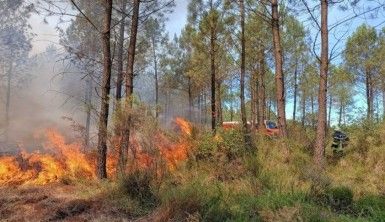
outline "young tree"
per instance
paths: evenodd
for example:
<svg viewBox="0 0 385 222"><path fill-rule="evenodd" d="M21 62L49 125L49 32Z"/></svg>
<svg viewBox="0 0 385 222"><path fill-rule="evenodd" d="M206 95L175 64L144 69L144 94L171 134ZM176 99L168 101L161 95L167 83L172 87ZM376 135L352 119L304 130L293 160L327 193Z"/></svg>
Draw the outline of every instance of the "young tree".
<svg viewBox="0 0 385 222"><path fill-rule="evenodd" d="M364 82L365 86L366 93L367 111L367 119L372 121L374 113L374 94L376 83L375 81L377 72L376 71L377 65L375 61L375 55L377 44L377 35L376 30L372 27L365 25L361 25L347 40L344 54L344 58L347 68L353 73L357 76L359 81Z"/></svg>
<svg viewBox="0 0 385 222"><path fill-rule="evenodd" d="M118 100L119 101L122 97L122 90L124 71L123 73L124 59L124 38L126 22L126 15L122 13L119 28L118 45L117 63L117 68L116 89L116 100ZM122 12L126 12L127 4L127 0L122 0L121 4L121 8L120 8Z"/></svg>
<svg viewBox="0 0 385 222"><path fill-rule="evenodd" d="M267 63L272 47L272 41L271 43L272 36L269 30L269 22L261 15L266 15L265 9L262 4L256 6L258 12L249 14L246 25L246 58L247 70L251 73L250 82L251 101L250 101L252 110L251 114L253 125L254 126L256 121L259 129L264 129L264 121L266 118L266 80L266 74L269 68L269 64Z"/></svg>
<svg viewBox="0 0 385 222"><path fill-rule="evenodd" d="M164 47L167 40L167 36L165 34L165 26L164 21L161 20L156 18L149 18L146 22L144 26L145 26L145 35L149 42L151 47L151 56L153 60L153 65L155 85L155 115L157 119L159 115L159 79L159 67L158 69L159 64L160 50Z"/></svg>
<svg viewBox="0 0 385 222"><path fill-rule="evenodd" d="M240 19L241 35L240 39L241 45L241 49L240 58L241 62L240 71L240 92L241 112L241 117L245 134L248 134L249 129L248 129L246 116L245 95L245 64L246 60L245 35L245 11L244 0L239 0Z"/></svg>
<svg viewBox="0 0 385 222"><path fill-rule="evenodd" d="M280 135L285 138L287 135L286 123L285 102L285 91L284 84L283 61L283 56L281 43L280 26L280 17L278 9L278 0L271 0L271 7L272 15L271 19L273 39L275 66L276 91L277 102L278 120L278 127L280 131Z"/></svg>
<svg viewBox="0 0 385 222"><path fill-rule="evenodd" d="M317 130L317 134L315 144L314 161L318 167L322 167L324 161L325 141L326 132L327 116L327 83L329 64L329 42L328 31L329 33L328 24L328 0L321 0L321 45L320 68L320 78L318 100L318 109Z"/></svg>
<svg viewBox="0 0 385 222"><path fill-rule="evenodd" d="M101 100L102 98L101 104L99 121L98 132L98 146L97 169L97 175L99 179L107 178L106 162L107 150L107 130L109 111L109 105L111 73L111 45L110 41L111 35L111 26L112 6L113 0L105 0L103 3L104 8L103 21L102 39L103 49L103 71L101 85L102 89Z"/></svg>
<svg viewBox="0 0 385 222"><path fill-rule="evenodd" d="M128 150L130 142L131 115L129 114L133 106L133 99L134 77L134 68L136 48L137 35L138 31L139 15L140 5L140 0L133 0L133 10L131 22L130 38L127 55L128 53L125 81L125 90L126 94L125 109L128 114L126 121L123 127L122 142L118 151L119 153L119 165L122 172L125 168L127 160Z"/></svg>
<svg viewBox="0 0 385 222"><path fill-rule="evenodd" d="M334 67L331 71L329 89L331 96L337 104L338 108L338 125L342 125L343 115L347 108L353 104L353 99L354 93L354 87L355 79L352 73L347 71L347 70L340 66Z"/></svg>

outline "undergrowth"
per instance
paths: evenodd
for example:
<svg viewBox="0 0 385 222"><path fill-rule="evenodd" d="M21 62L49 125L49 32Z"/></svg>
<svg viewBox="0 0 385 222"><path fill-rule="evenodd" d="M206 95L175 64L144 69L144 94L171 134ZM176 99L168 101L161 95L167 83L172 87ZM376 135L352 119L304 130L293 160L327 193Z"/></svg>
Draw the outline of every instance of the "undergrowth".
<svg viewBox="0 0 385 222"><path fill-rule="evenodd" d="M331 161L333 157L329 145L326 149L326 156L328 163L324 170L320 171L313 167L311 143L314 137L313 131L294 126L290 127L290 138L285 141L260 135L254 138L256 151L246 150L241 130L220 131L214 138L210 132L200 131L194 135L195 140L186 163L177 168L155 183L147 172L137 172L121 181L116 186L111 199L123 199L127 202L122 205L139 216L156 209L163 212L162 221L385 221L385 141L382 135L385 131L385 125L367 126L346 127L351 142L344 151L345 155L339 159ZM282 151L285 143L290 149L289 157Z"/></svg>

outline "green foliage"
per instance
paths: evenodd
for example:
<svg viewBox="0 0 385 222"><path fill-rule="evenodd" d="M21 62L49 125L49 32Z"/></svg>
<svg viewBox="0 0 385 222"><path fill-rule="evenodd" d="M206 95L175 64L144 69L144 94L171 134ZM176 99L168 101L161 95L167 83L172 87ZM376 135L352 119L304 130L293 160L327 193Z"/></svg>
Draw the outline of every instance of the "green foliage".
<svg viewBox="0 0 385 222"><path fill-rule="evenodd" d="M158 201L154 187L154 180L155 176L152 172L146 171L137 170L119 179L118 184L118 189L122 195L127 195L128 199L133 200L138 202L145 208L151 209L157 206Z"/></svg>
<svg viewBox="0 0 385 222"><path fill-rule="evenodd" d="M241 157L245 152L245 145L244 138L243 134L240 129L237 129L233 130L226 130L222 132L218 135L221 139L219 139L218 146L219 151L225 153L229 160L232 160L238 157Z"/></svg>
<svg viewBox="0 0 385 222"><path fill-rule="evenodd" d="M202 135L197 139L196 149L194 154L197 160L206 159L213 157L218 148L217 145L216 141L214 141L211 133L206 133Z"/></svg>
<svg viewBox="0 0 385 222"><path fill-rule="evenodd" d="M331 188L326 192L328 204L334 211L339 212L346 212L350 210L352 206L353 200L353 193L351 189L347 187L341 186L339 187L335 187Z"/></svg>
<svg viewBox="0 0 385 222"><path fill-rule="evenodd" d="M357 200L354 204L354 212L356 216L361 217L367 217L371 218L372 221L380 221L384 219L385 217L385 210L384 212L385 206L385 197L383 196L379 196L369 195Z"/></svg>
<svg viewBox="0 0 385 222"><path fill-rule="evenodd" d="M169 208L174 212L173 219L176 220L185 218L189 215L198 214L200 220L205 221L224 221L230 216L228 210L220 203L223 197L220 191L221 188L216 186L218 184L209 184L203 183L203 180L195 179L190 182L186 184L179 187L170 187L161 194L163 195L162 202Z"/></svg>
<svg viewBox="0 0 385 222"><path fill-rule="evenodd" d="M119 200L127 211L137 215L141 215L157 206L165 213L164 220L179 221L380 221L384 218L385 200L383 196L383 179L385 175L382 167L385 162L385 156L383 152L384 143L381 138L381 134L385 130L385 126L366 123L361 123L345 129L351 139L346 155L333 165L327 165L323 171L312 167L312 156L307 150L308 143L313 139L313 132L309 129L302 129L295 126L290 126L292 137L286 141L290 148L288 161L282 151L282 141L278 139L270 139L263 136L255 136L256 152L246 152L241 130L232 130L218 131L216 137L206 131L197 131L193 134L195 139L188 164L177 169L155 183L160 185L154 188L153 174L133 174L116 188L118 195L127 197ZM356 147L360 144L360 136L369 144L365 158ZM118 200L117 195L113 196Z"/></svg>

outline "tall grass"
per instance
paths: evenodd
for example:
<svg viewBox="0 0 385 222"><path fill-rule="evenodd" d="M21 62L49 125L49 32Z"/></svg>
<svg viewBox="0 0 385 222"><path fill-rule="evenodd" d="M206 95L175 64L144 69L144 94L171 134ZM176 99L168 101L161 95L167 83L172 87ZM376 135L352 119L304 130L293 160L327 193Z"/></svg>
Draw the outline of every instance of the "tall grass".
<svg viewBox="0 0 385 222"><path fill-rule="evenodd" d="M313 167L312 158L312 142L314 138L314 130L290 125L290 138L285 141L260 135L254 137L256 152L246 151L241 130L219 131L217 136L212 137L211 132L199 131L194 134L195 140L187 162L154 183L149 175L136 175L121 182L124 186L117 186L118 194L127 197L126 208L134 209L134 205L143 207L137 209L138 216L157 208L163 212L162 221L322 221L385 221L385 136L385 125L354 125L346 129L351 139L344 156L339 159L333 159L329 145L326 149L328 164L322 173ZM290 148L289 159L283 151L283 142ZM136 179L140 182L135 184Z"/></svg>

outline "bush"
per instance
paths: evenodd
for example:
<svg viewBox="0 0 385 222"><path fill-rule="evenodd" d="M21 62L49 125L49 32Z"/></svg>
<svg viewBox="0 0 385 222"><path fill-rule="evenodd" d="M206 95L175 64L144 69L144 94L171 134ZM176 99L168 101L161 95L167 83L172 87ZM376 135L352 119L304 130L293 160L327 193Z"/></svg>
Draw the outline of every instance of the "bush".
<svg viewBox="0 0 385 222"><path fill-rule="evenodd" d="M118 188L122 193L124 195L126 195L131 199L138 201L142 205L147 208L153 208L157 206L159 202L155 190L154 192L153 181L154 176L152 172L138 170L131 173L130 174L119 179Z"/></svg>
<svg viewBox="0 0 385 222"><path fill-rule="evenodd" d="M209 159L214 156L214 155L217 150L217 145L216 141L213 140L211 132L208 132L201 135L200 136L197 140L196 149L194 155L197 160L204 160Z"/></svg>
<svg viewBox="0 0 385 222"><path fill-rule="evenodd" d="M244 136L241 130L233 129L235 130L226 130L220 133L219 135L221 138L218 144L219 148L219 150L225 154L229 160L232 160L243 155L246 149L244 148L246 148L244 140Z"/></svg>
<svg viewBox="0 0 385 222"><path fill-rule="evenodd" d="M380 221L384 219L385 217L385 197L369 195L358 200L354 203L354 214L358 217L368 217L370 218L374 221Z"/></svg>
<svg viewBox="0 0 385 222"><path fill-rule="evenodd" d="M326 192L328 204L332 209L334 211L343 213L345 212L349 212L351 209L353 201L353 193L351 189L347 187L342 186L338 187L331 188Z"/></svg>

